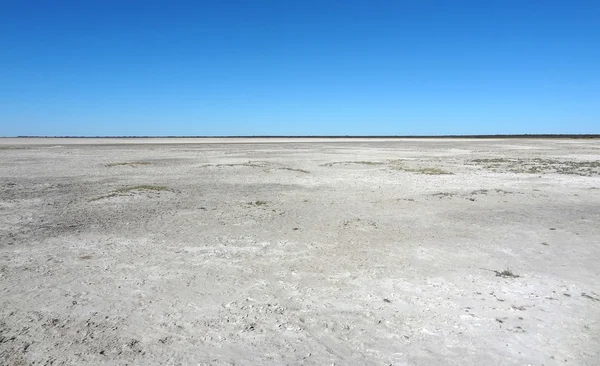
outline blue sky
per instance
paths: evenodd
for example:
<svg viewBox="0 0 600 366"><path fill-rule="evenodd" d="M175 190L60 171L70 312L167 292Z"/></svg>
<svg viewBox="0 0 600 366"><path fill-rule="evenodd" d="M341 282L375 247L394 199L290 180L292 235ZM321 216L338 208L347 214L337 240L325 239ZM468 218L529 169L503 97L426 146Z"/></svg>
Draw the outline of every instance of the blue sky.
<svg viewBox="0 0 600 366"><path fill-rule="evenodd" d="M435 1L431 0L359 1L308 0L296 1L132 1L124 0L30 1L0 1L0 136L31 135L368 135L542 133L600 133L600 5L595 1L539 1L517 0L491 1Z"/></svg>

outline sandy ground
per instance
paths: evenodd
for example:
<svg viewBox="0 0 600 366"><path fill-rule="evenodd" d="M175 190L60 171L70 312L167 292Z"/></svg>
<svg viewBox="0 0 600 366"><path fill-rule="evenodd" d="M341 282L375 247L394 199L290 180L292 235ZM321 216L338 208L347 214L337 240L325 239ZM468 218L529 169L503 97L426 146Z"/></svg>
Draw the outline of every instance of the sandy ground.
<svg viewBox="0 0 600 366"><path fill-rule="evenodd" d="M18 140L0 139L0 365L100 364L119 365L233 364L402 365L598 365L600 354L600 140L524 140L268 141L240 141L234 144L213 140L177 144L176 140L123 141L57 140Z"/></svg>

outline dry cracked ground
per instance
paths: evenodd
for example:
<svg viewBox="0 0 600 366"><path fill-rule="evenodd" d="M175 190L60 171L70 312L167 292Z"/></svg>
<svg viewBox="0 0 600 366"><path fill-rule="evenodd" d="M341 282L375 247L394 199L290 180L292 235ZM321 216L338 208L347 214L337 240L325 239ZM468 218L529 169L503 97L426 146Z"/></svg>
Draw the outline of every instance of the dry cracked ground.
<svg viewBox="0 0 600 366"><path fill-rule="evenodd" d="M227 140L5 140L0 140L0 365L106 364L110 365L249 364L384 365L597 365L600 355L600 140Z"/></svg>

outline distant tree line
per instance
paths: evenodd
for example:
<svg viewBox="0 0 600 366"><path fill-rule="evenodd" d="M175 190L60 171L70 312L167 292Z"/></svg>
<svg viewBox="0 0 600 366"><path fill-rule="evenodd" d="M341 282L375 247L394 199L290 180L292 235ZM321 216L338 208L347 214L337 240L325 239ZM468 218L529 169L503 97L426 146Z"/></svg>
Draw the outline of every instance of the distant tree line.
<svg viewBox="0 0 600 366"><path fill-rule="evenodd" d="M498 134L494 135L363 135L306 135L302 136L296 135L291 136L283 135L257 135L235 136L203 136L199 135L193 136L17 136L17 138L78 138L82 139L89 138L108 138L119 139L128 138L126 139L139 138L149 139L156 138L187 138L220 139L225 138L229 139L244 138L287 138L291 139L300 138L327 138L331 139L342 138L357 138L366 139L387 138L410 139L437 138L464 138L483 139L506 138L516 139L521 138L531 138L576 139L593 139L600 138L600 134Z"/></svg>

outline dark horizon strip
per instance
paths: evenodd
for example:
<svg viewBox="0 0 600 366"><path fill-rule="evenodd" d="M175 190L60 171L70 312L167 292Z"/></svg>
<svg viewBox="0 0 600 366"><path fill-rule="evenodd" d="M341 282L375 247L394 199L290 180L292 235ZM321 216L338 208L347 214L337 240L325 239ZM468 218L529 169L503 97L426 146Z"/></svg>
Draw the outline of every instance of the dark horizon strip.
<svg viewBox="0 0 600 366"><path fill-rule="evenodd" d="M405 139L446 138L471 138L475 139L510 138L516 139L521 138L544 138L567 139L593 139L600 138L600 134L499 134L495 135L365 135L270 135L211 136L194 135L190 136L16 136L16 138L66 138L90 139L95 138L128 139L151 139L170 138L174 139L181 138L224 139L259 138L287 138L291 139L310 138L323 138L336 139L340 138L359 139L357 138L366 139L389 138ZM1 138L15 138L6 136Z"/></svg>

